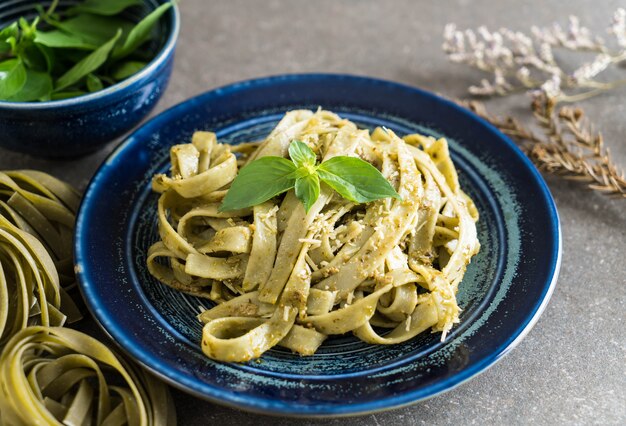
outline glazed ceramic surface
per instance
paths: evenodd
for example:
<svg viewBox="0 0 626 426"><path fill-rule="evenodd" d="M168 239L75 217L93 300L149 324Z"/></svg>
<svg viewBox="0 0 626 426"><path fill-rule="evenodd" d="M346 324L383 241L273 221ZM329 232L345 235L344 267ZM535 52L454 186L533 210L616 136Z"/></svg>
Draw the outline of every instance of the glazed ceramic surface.
<svg viewBox="0 0 626 426"><path fill-rule="evenodd" d="M560 260L560 229L555 205L540 175L509 139L472 113L430 93L396 83L354 76L314 74L280 76L243 82L211 91L178 105L145 124L115 150L98 171L87 190L77 221L76 260L82 292L90 309L101 325L128 354L166 381L199 397L248 410L276 414L314 416L352 415L403 406L453 388L494 364L523 338L543 311L555 284ZM242 364L219 363L204 357L199 346L202 324L195 319L201 308L209 308L212 302L182 294L161 284L150 276L145 265L147 248L158 239L156 205L158 196L150 191L152 174L168 171L170 145L187 142L195 130L214 130L221 142L236 143L264 138L288 109L321 107L330 109L366 128L385 126L400 134L419 132L448 139L463 189L474 199L481 215L477 226L481 249L469 267L457 295L462 310L461 321L442 343L439 334L424 333L403 344L388 346L367 345L350 335L329 338L314 356L302 357L280 348L270 350L258 360Z"/></svg>
<svg viewBox="0 0 626 426"><path fill-rule="evenodd" d="M12 102L0 101L0 146L7 149L37 156L52 157L76 157L92 152L132 129L152 110L166 88L172 71L175 47L179 30L179 13L175 6L161 20L155 31L155 37L148 48L156 52L156 56L142 71L123 81L101 91L71 99L45 102ZM0 28L13 22L21 16L32 17L37 4L46 6L52 1L30 0L9 0L0 2ZM167 0L146 0L143 7L130 9L132 13L128 17L136 21ZM76 3L71 1L61 1L61 6Z"/></svg>

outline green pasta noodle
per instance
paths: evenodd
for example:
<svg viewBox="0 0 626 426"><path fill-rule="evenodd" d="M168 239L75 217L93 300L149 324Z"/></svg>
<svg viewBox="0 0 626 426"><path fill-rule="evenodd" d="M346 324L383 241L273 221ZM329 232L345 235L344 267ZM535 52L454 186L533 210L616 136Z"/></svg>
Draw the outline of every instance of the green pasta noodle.
<svg viewBox="0 0 626 426"><path fill-rule="evenodd" d="M73 247L73 232L76 213L80 203L80 195L72 186L40 171L30 170L0 171L0 214L10 221L19 228L31 234L40 240L51 256L59 273L61 285L67 290L75 286L72 255Z"/></svg>
<svg viewBox="0 0 626 426"><path fill-rule="evenodd" d="M34 424L51 425L94 425L167 426L176 424L176 416L171 397L166 386L139 368L119 357L101 342L76 330L58 327L31 326L18 332L7 344L0 357L0 424L17 426Z"/></svg>
<svg viewBox="0 0 626 426"><path fill-rule="evenodd" d="M69 293L76 284L73 268L72 243L75 217L80 201L79 193L69 185L47 174L31 170L0 172L0 351L0 425L17 425L43 424L50 425L171 425L176 423L175 411L167 387L142 370L125 361L97 340L80 332L59 327L82 318Z"/></svg>
<svg viewBox="0 0 626 426"><path fill-rule="evenodd" d="M175 145L171 150L171 176L158 175L153 178L153 189L161 194L158 204L158 228L161 239L148 250L147 266L156 279L180 291L209 299L216 304L197 316L204 324L201 348L208 357L221 361L244 362L258 357L277 344L303 355L312 355L328 336L350 332L370 344L398 344L428 330L441 333L442 341L460 317L456 294L468 264L480 248L476 230L477 211L471 199L461 190L446 140L414 134L400 138L388 129L365 130L329 111L298 110L288 112L264 141L232 146L218 142L213 133L195 132L191 144ZM241 168L262 158L283 165L292 147L300 145L299 152L310 152L312 169L319 158L321 167L343 157L358 157L374 166L399 197L361 203L330 184L321 186L315 200L305 209L296 190L286 189L250 208L246 201L229 205L240 210L220 211L225 196L236 187L235 178L245 174ZM335 179L343 179L339 169ZM246 193L247 201L256 194ZM389 329L382 336L379 328Z"/></svg>
<svg viewBox="0 0 626 426"><path fill-rule="evenodd" d="M0 350L13 335L30 325L63 326L67 321L72 322L81 318L81 314L67 292L75 286L72 253L72 240L75 215L80 199L78 194L71 186L44 173L30 170L0 172Z"/></svg>

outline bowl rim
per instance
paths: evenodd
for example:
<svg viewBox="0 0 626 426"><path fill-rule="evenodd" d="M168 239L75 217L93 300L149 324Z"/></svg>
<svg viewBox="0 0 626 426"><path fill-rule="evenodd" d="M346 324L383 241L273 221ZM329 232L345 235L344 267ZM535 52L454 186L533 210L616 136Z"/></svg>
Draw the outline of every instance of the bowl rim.
<svg viewBox="0 0 626 426"><path fill-rule="evenodd" d="M97 100L116 93L125 89L131 86L152 74L161 64L167 60L174 51L180 31L180 13L177 2L171 1L172 7L170 17L170 29L168 37L164 45L153 59L139 72L126 79L104 89L99 91L67 99L39 102L13 102L0 100L0 109L35 110L64 107L69 107ZM166 4L160 0L157 0L159 4Z"/></svg>
<svg viewBox="0 0 626 426"><path fill-rule="evenodd" d="M406 84L378 78L352 74L332 73L296 73L275 75L240 81L217 87L181 102L144 123L116 147L103 162L88 184L77 217L76 230L74 242L75 266L80 291L93 318L103 331L126 353L157 377L176 388L202 399L225 406L254 413L295 418L332 418L358 416L402 408L434 397L458 387L496 364L522 341L537 322L550 301L558 280L563 250L561 224L556 204L545 181L540 173L510 138L488 122L471 111L437 94ZM515 326L515 330L498 347L494 347L490 354L460 373L428 387L421 396L419 391L411 390L403 394L382 398L376 401L358 402L339 407L320 407L313 405L304 410L280 399L264 398L257 396L235 396L210 384L192 381L183 373L169 369L160 358L141 350L136 341L129 341L93 301L94 284L86 278L88 271L85 267L86 251L85 235L89 220L86 211L90 209L99 179L125 150L139 141L142 134L162 125L174 114L184 110L209 95L233 93L247 88L274 84L283 80L310 80L314 79L345 79L374 84L380 84L415 93L442 104L479 123L508 148L528 171L539 190L538 197L548 212L552 239L554 247L548 258L549 272L542 283L541 296L533 302L523 320Z"/></svg>

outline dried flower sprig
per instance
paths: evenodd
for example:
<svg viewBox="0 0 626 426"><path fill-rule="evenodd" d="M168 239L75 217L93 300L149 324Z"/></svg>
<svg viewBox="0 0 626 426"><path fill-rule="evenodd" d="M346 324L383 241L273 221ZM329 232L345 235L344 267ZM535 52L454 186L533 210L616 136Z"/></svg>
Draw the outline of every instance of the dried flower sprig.
<svg viewBox="0 0 626 426"><path fill-rule="evenodd" d="M539 90L556 102L572 102L584 99L626 84L626 79L604 82L596 78L609 67L626 61L626 10L621 8L614 13L612 23L608 30L615 40L616 48L610 49L602 38L592 34L589 29L581 25L577 17L571 15L567 29L556 23L547 28L531 27L532 36L504 28L491 32L485 27L479 27L476 31L469 29L461 32L454 24L449 24L445 27L443 48L451 61L466 64L494 75L491 81L484 78L479 85L468 88L471 94L484 96L503 95L522 90ZM597 52L593 61L583 63L572 72L565 71L554 55L555 47L576 52Z"/></svg>
<svg viewBox="0 0 626 426"><path fill-rule="evenodd" d="M608 149L604 148L602 135L594 131L593 127L580 108L565 106L557 110L554 101L545 96L536 96L532 104L532 111L540 126L543 134L537 135L513 117L500 118L489 113L483 103L475 101L460 101L458 102L491 123L518 143L537 168L545 172L562 176L567 179L582 182L591 189L618 198L626 199L626 180L623 173L614 163Z"/></svg>

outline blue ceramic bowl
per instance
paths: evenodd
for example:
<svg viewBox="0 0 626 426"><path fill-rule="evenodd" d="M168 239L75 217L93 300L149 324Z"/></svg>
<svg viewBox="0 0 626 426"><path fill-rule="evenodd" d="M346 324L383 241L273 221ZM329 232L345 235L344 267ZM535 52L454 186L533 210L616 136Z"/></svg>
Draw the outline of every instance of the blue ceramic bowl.
<svg viewBox="0 0 626 426"><path fill-rule="evenodd" d="M247 410L283 415L330 416L361 414L406 405L453 388L488 368L514 347L532 327L546 305L555 284L560 260L560 229L556 209L545 183L531 163L508 138L478 116L444 99L412 87L385 81L354 76L313 74L281 76L248 81L216 89L178 105L146 123L115 150L97 172L86 191L77 220L75 250L79 283L88 307L105 330L132 357L170 383L200 397ZM277 347L269 350L258 361L239 364L216 362L205 357L200 348L202 324L195 318L200 306L209 307L209 301L185 295L157 282L146 270L147 247L159 239L157 224L157 195L151 191L151 176L168 171L170 146L190 139L195 130L215 130L220 141L234 144L266 137L287 109L326 107L366 128L385 126L401 134L416 132L447 137L463 189L474 199L481 216L476 228L482 246L479 254L472 259L459 289L458 298L462 311L460 324L453 329L444 343L439 341L440 334L424 333L402 344L387 346L365 344L351 335L329 337L314 356L304 358Z"/></svg>
<svg viewBox="0 0 626 426"><path fill-rule="evenodd" d="M156 30L157 35L151 47L157 54L147 67L138 73L123 81L98 92L70 99L45 102L12 102L0 101L0 147L36 156L53 157L75 157L94 152L102 146L129 131L150 113L167 86L173 67L174 53L179 31L180 22L178 9L174 6L160 22ZM0 3L0 28L11 23L21 16L34 17L36 5L48 6L52 0L5 0ZM129 19L138 20L167 0L146 0L141 11ZM76 1L62 0L59 7L73 5Z"/></svg>

